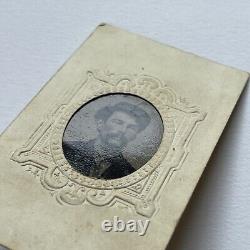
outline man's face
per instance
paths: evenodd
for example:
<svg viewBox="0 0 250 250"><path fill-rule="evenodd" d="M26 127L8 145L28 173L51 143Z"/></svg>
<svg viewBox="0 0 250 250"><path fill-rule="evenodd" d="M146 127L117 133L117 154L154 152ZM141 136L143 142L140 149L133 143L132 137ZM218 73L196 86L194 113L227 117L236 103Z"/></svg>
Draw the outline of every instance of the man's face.
<svg viewBox="0 0 250 250"><path fill-rule="evenodd" d="M101 121L100 120L98 124L98 128L101 138L102 142L104 142L108 146L114 149L121 149L127 145L127 143L135 138L139 130L139 128L138 124L136 120L133 116L121 111L116 111L105 121L107 122Z"/></svg>

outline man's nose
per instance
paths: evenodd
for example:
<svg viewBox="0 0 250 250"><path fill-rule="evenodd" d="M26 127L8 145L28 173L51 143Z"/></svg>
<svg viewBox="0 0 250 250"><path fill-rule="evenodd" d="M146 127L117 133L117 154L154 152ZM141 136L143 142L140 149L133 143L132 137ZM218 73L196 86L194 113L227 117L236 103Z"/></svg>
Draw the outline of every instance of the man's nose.
<svg viewBox="0 0 250 250"><path fill-rule="evenodd" d="M124 124L120 125L118 128L118 132L119 132L123 134L126 132L127 128L128 127Z"/></svg>

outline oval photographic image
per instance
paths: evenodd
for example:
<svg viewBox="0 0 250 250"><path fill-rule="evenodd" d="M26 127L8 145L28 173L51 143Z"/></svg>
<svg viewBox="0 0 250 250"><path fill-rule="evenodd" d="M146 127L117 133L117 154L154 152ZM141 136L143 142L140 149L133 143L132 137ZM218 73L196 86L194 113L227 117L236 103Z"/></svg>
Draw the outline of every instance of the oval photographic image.
<svg viewBox="0 0 250 250"><path fill-rule="evenodd" d="M89 101L76 111L68 123L64 132L62 146L65 157L71 166L78 172L86 176L97 179L114 179L126 176L137 170L148 162L153 156L159 148L162 138L164 129L162 120L160 114L152 104L140 97L129 94L108 94Z"/></svg>

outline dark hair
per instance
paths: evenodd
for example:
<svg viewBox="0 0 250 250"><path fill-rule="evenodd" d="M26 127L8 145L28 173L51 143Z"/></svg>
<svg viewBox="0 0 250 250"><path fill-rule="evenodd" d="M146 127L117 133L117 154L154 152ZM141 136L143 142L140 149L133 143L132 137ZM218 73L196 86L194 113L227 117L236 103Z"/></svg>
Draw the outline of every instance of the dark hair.
<svg viewBox="0 0 250 250"><path fill-rule="evenodd" d="M141 108L135 105L131 104L127 102L122 102L118 103L113 106L106 106L97 111L97 112L95 115L95 119L98 120L102 120L105 122L115 111L119 111L124 112L134 117L136 120L139 126L139 130L141 131L145 129L148 125L149 124L151 119L147 113Z"/></svg>

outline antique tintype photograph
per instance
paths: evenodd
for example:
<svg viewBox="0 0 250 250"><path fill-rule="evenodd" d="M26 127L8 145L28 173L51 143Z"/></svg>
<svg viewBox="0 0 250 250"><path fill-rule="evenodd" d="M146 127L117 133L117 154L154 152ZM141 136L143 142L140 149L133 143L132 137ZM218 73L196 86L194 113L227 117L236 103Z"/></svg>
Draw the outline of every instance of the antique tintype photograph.
<svg viewBox="0 0 250 250"><path fill-rule="evenodd" d="M126 94L109 94L95 99L82 106L72 117L65 130L63 138L63 150L65 157L71 166L78 172L89 177L101 179L114 179L123 177L132 173L144 165L155 153L160 145L164 130L162 120L160 115L154 106L147 101L137 96Z"/></svg>

